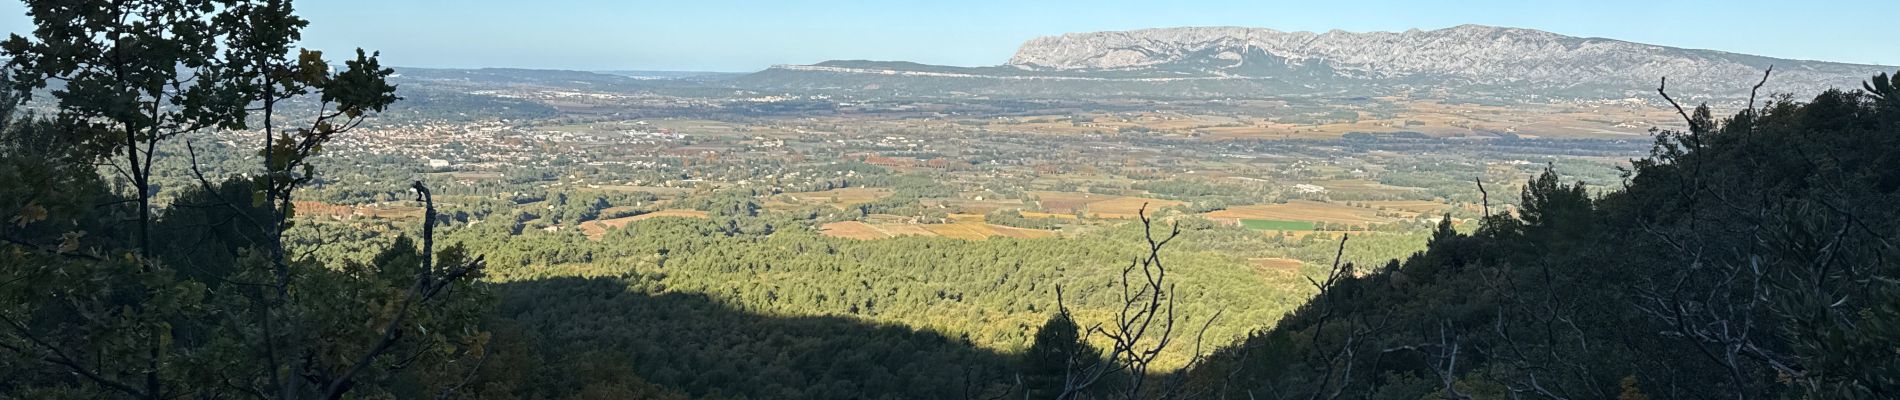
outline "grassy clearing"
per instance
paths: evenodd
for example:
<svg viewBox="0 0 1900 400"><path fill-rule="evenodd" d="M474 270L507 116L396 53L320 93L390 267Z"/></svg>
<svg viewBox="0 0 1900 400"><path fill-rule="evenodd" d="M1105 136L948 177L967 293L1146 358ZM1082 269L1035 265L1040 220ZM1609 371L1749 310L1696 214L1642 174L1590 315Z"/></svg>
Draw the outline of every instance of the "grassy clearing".
<svg viewBox="0 0 1900 400"><path fill-rule="evenodd" d="M853 221L836 222L823 225L820 230L822 235L861 240L871 240L905 236L937 236L967 240L984 240L995 237L1024 238L1039 238L1056 236L1055 232L1043 230L1016 228L985 223L981 222L981 215L973 219L967 217L956 222L945 224L873 223Z"/></svg>
<svg viewBox="0 0 1900 400"><path fill-rule="evenodd" d="M591 221L584 222L579 227L585 235L592 239L596 240L605 235L607 231L622 227L629 223L652 218L667 217L708 218L708 214L704 211L679 209L667 209L635 216Z"/></svg>
<svg viewBox="0 0 1900 400"><path fill-rule="evenodd" d="M889 189L873 188L842 188L825 191L813 192L786 193L773 196L767 202L775 201L791 204L827 204L842 208L875 201L889 196L893 193Z"/></svg>
<svg viewBox="0 0 1900 400"><path fill-rule="evenodd" d="M1309 221L1291 221L1277 220L1255 219L1241 219L1241 225L1249 229L1262 230L1291 231L1311 231L1316 229L1316 223Z"/></svg>

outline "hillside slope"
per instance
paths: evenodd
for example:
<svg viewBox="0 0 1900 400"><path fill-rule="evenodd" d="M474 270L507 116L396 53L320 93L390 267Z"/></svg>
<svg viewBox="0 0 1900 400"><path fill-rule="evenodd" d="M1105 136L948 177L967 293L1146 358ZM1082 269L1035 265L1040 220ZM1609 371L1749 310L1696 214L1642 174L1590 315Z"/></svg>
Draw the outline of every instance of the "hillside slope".
<svg viewBox="0 0 1900 400"><path fill-rule="evenodd" d="M1828 91L1804 103L1778 102L1719 121L1697 109L1691 132L1663 132L1652 157L1637 161L1625 188L1592 198L1582 184L1564 185L1553 171L1527 185L1519 213L1494 215L1468 236L1443 225L1424 252L1386 266L1347 271L1323 293L1275 326L1219 353L1192 374L1202 394L1218 398L1249 398L1257 394L1365 393L1371 398L1750 398L1886 399L1900 392L1900 364L1892 355L1900 336L1900 263L1893 258L1900 217L1891 206L1900 196L1900 108L1900 81L1882 74L1863 92Z"/></svg>

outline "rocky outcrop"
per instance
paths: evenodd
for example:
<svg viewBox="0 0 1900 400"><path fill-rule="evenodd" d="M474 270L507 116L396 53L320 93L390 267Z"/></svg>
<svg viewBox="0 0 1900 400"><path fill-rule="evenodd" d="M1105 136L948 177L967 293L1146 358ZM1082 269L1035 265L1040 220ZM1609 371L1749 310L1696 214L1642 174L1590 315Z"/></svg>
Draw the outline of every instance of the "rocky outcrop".
<svg viewBox="0 0 1900 400"><path fill-rule="evenodd" d="M1046 71L1130 70L1153 69L1187 70L1209 74L1245 76L1322 66L1343 77L1378 80L1429 79L1455 84L1534 88L1602 87L1608 92L1631 93L1654 89L1659 78L1668 77L1673 91L1718 95L1744 94L1771 64L1778 71L1763 91L1811 93L1833 87L1857 89L1860 81L1877 72L1894 72L1893 67L1781 59L1707 50L1683 49L1609 39L1572 37L1538 30L1469 25L1443 29L1396 32L1288 32L1259 28L1219 27L1170 28L1112 32L1076 33L1032 39L1022 46L1008 64L1022 69ZM1270 69L1248 63L1283 63Z"/></svg>

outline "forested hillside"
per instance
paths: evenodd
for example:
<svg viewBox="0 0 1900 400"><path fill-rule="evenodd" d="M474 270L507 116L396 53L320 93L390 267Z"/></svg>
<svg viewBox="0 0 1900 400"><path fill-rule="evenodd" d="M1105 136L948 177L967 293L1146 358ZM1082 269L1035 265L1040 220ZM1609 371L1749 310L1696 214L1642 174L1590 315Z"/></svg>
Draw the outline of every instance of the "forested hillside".
<svg viewBox="0 0 1900 400"><path fill-rule="evenodd" d="M1830 91L1804 101L1783 95L1719 120L1705 107L1683 113L1691 127L1687 132L1659 131L1653 155L1635 163L1623 188L1596 197L1550 173L1526 186L1517 215L1492 215L1471 235L1441 229L1424 252L1386 265L1359 265L1279 324L1215 355L1192 373L1201 393L1214 398L1308 397L1395 398L1771 398L1882 399L1900 396L1900 364L1894 355L1900 335L1900 266L1893 258L1900 173L1900 82L1882 73L1857 91Z"/></svg>
<svg viewBox="0 0 1900 400"><path fill-rule="evenodd" d="M533 343L545 365L517 364L546 373L601 370L604 377L626 372L694 396L741 395L757 398L920 397L965 390L993 395L1016 390L1017 355L1033 344L1040 326L1058 310L1057 286L1069 287L1065 303L1077 320L1096 324L1113 320L1119 304L1112 290L1120 270L1140 249L1138 223L1080 237L975 241L914 236L864 242L821 236L798 221L777 216L714 219L667 217L638 221L593 240L573 231L507 233L505 226L456 224L446 227L443 239L481 250L489 264L486 278L498 301L492 325L512 327L504 335ZM1249 266L1253 232L1173 213L1183 228L1182 238L1165 253L1178 283L1178 311L1183 325L1208 326L1205 332L1176 332L1181 341L1205 337L1205 351L1269 325L1313 293L1303 269L1259 269ZM1388 259L1419 244L1409 235L1369 233L1346 257L1361 260ZM1272 254L1317 260L1334 258L1334 244L1323 235L1284 241L1285 250ZM1178 369L1193 359L1193 346L1168 347L1156 361L1161 369ZM528 385L558 398L588 385L562 380Z"/></svg>

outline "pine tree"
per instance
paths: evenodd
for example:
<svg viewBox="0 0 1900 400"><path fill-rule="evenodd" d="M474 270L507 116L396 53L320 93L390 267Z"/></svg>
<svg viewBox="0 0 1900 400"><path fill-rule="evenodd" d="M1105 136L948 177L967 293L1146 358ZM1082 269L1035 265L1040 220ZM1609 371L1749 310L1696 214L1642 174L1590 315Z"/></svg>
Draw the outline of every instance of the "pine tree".
<svg viewBox="0 0 1900 400"><path fill-rule="evenodd" d="M1063 393L1067 379L1070 375L1096 363L1099 355L1093 348L1082 342L1080 328L1065 309L1057 312L1037 331L1034 341L1023 355L1023 389L1030 399L1054 399Z"/></svg>

